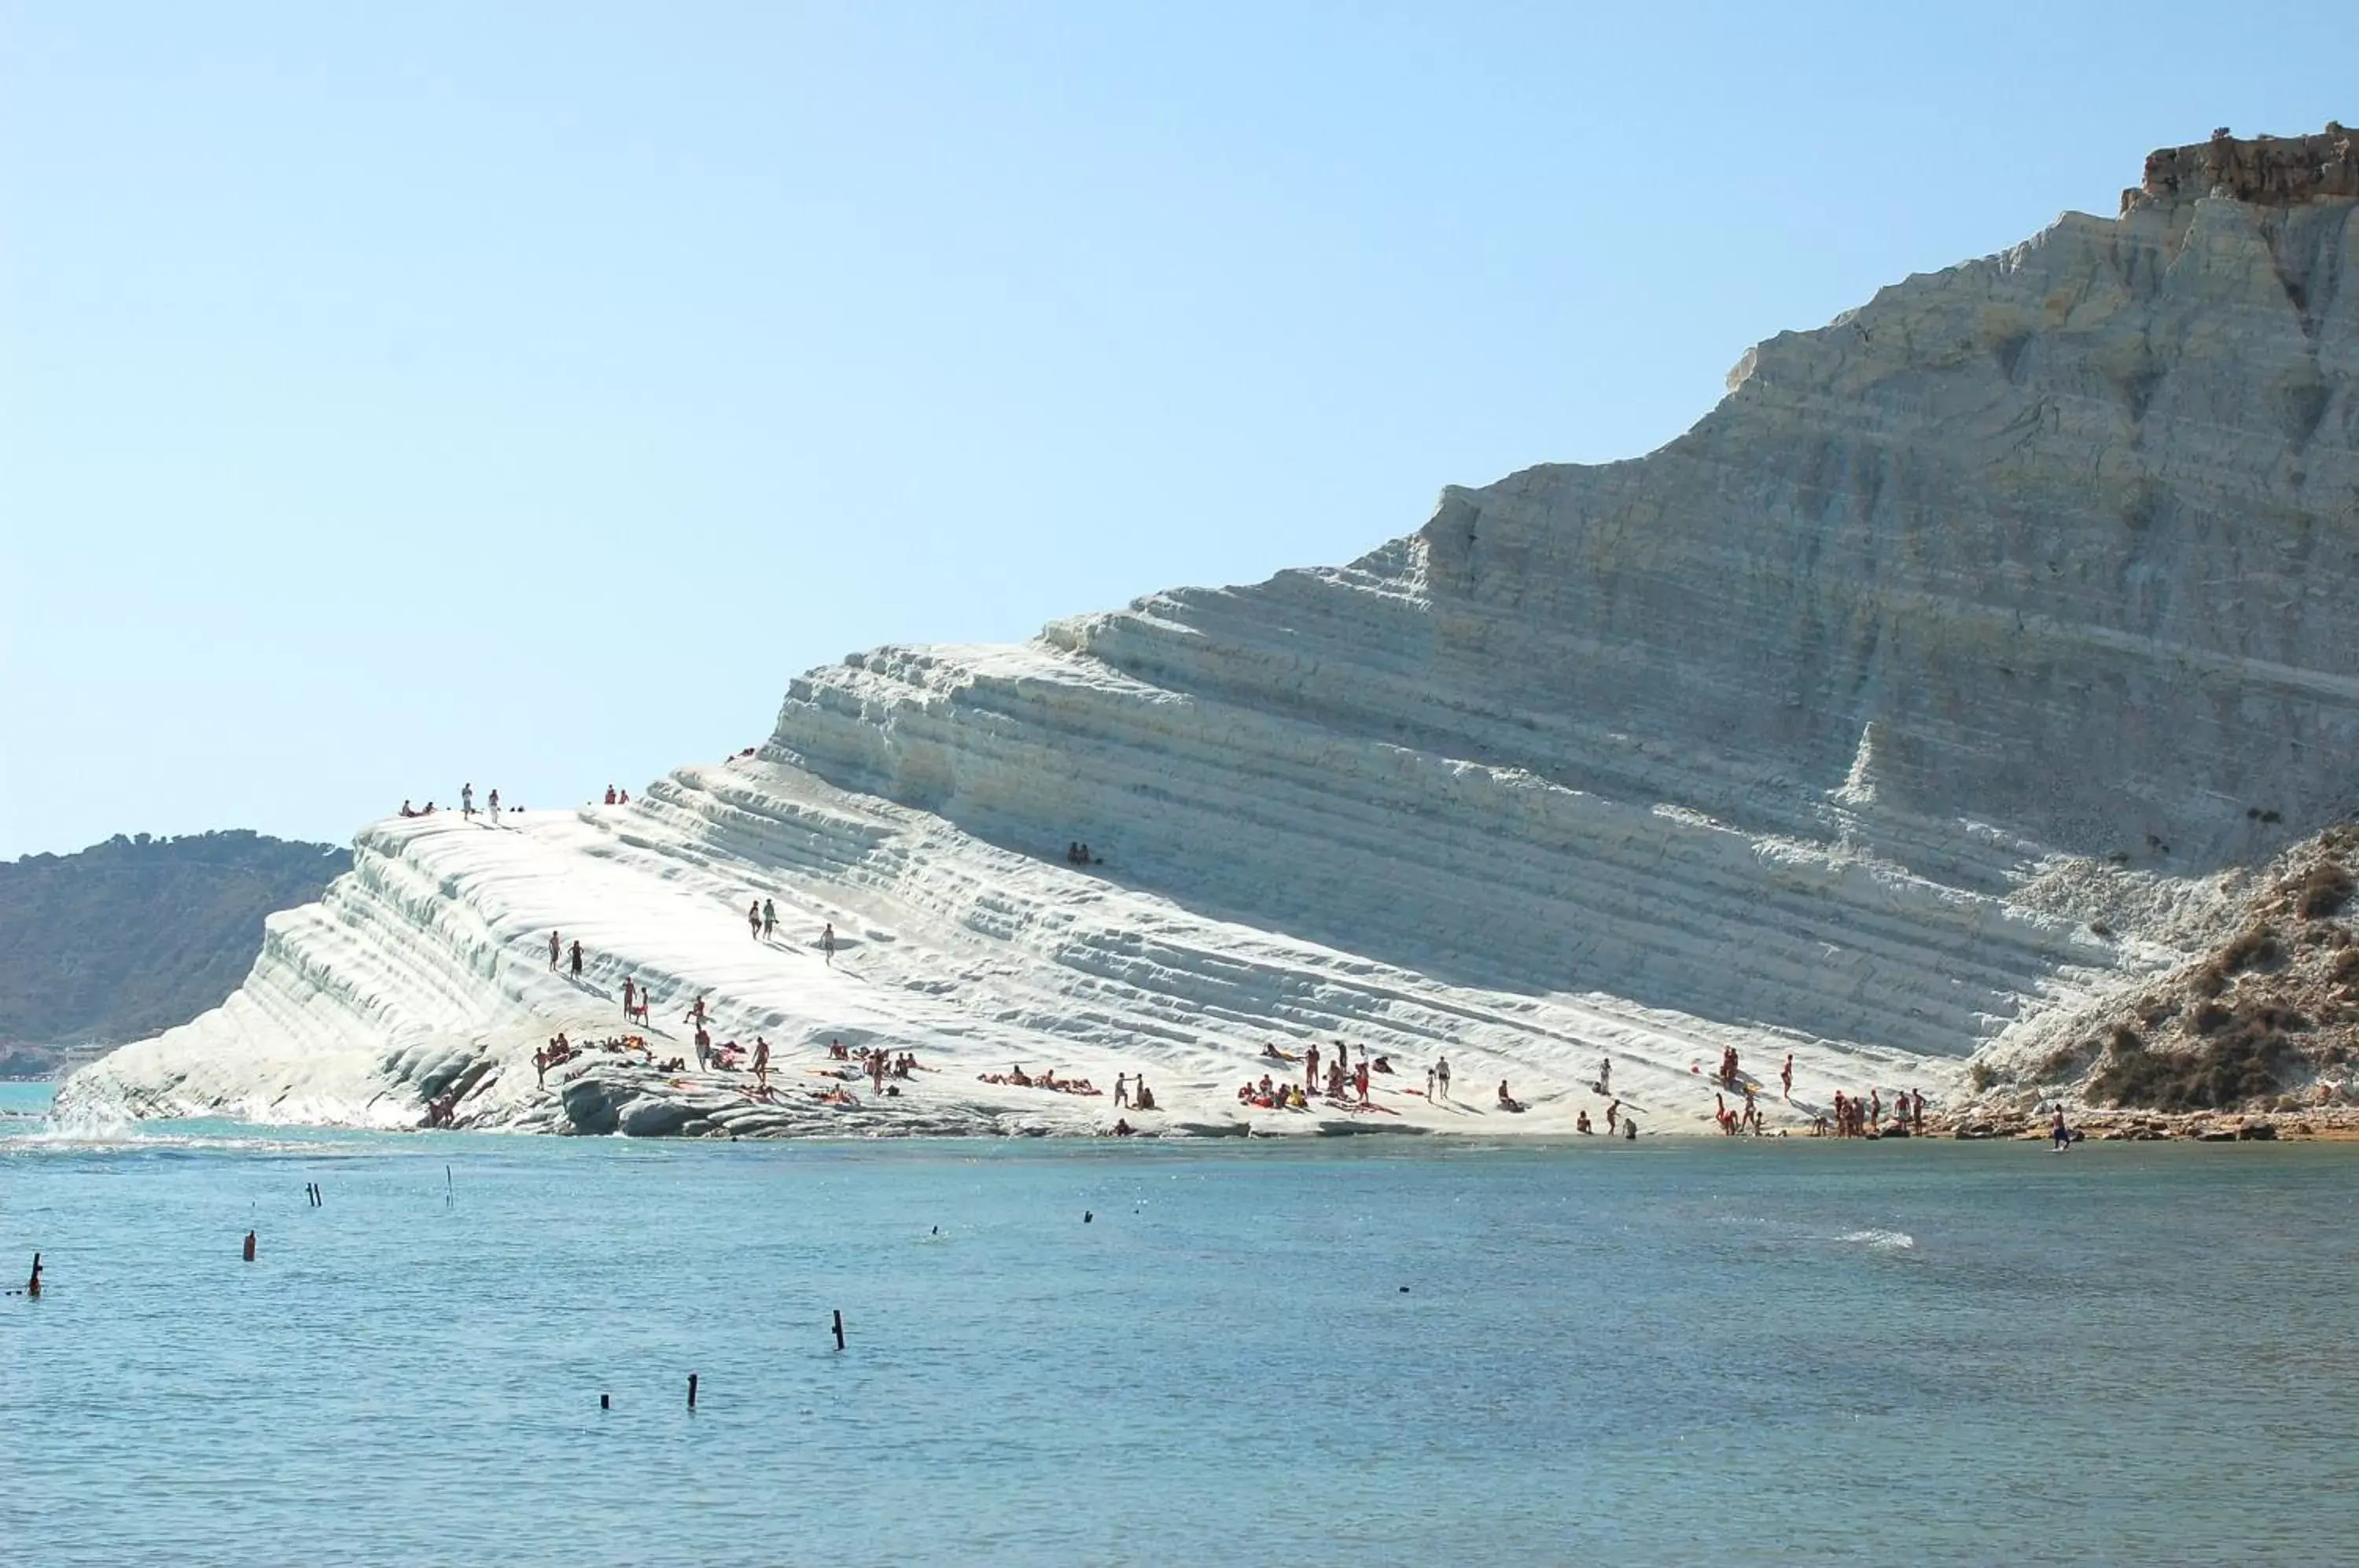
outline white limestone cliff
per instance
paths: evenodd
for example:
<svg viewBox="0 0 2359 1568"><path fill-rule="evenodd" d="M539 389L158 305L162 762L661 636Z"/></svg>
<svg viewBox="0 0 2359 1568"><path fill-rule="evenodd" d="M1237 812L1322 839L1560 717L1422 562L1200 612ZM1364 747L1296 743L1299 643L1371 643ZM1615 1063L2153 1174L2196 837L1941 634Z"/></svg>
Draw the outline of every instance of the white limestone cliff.
<svg viewBox="0 0 2359 1568"><path fill-rule="evenodd" d="M1083 1129L1113 1121L1108 1103L978 1083L1016 1062L1096 1079L1145 1071L1166 1108L1141 1127L1558 1131L1614 1098L1590 1091L1601 1055L1649 1131L1709 1126L1719 1051L1736 1045L1775 1124L1802 1119L1836 1089L1950 1088L1971 1052L2018 1044L2048 1018L2167 967L2217 931L2245 868L2353 808L2359 790L2359 234L2349 195L2190 195L2153 180L2118 220L2070 213L2027 245L1894 286L1821 330L1780 334L1744 356L1723 401L1685 435L1638 461L1528 469L1482 489L1450 488L1426 526L1345 567L1286 572L1253 587L1176 591L1050 627L1023 647L886 648L797 678L759 754L673 773L628 807L510 817L496 830L445 817L372 825L323 902L274 919L255 972L224 1008L78 1073L60 1096L69 1110L416 1124L426 1096L458 1091L461 1125L653 1132ZM530 1050L551 1032L614 1033L623 974L653 983L675 1040L688 997L710 992L719 1036L778 1045L787 1094L760 1105L734 1074L658 1073L596 1055L535 1084ZM1253 1112L1234 1097L1266 1046L1342 1039L1393 1057L1374 1111ZM929 1069L896 1097L844 1108L810 1097L834 1040L917 1051ZM551 973L538 945L557 927L592 952L585 985ZM1423 1066L1447 1051L1464 1109L1427 1104ZM781 941L749 941L745 905L777 902ZM1795 1106L1776 1103L1777 1060L1797 1053ZM810 944L825 920L847 940L832 966ZM1495 1108L1502 1076L1529 1112Z"/></svg>

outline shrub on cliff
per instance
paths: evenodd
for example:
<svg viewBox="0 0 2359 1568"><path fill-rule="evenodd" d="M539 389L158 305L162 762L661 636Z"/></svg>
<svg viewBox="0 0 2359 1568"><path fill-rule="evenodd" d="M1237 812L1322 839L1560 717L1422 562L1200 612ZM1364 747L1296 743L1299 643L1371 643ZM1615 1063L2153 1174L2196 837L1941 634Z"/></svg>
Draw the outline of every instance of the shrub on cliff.
<svg viewBox="0 0 2359 1568"><path fill-rule="evenodd" d="M2117 1030L2104 1063L2090 1083L2089 1097L2099 1102L2172 1112L2230 1108L2277 1093L2282 1075L2298 1059L2288 1032L2309 1029L2309 1020L2287 1007L2259 1007L2241 1013L2209 1002L2199 1012L2198 1028L2210 1024L2204 1042L2190 1051L2153 1051L2132 1030Z"/></svg>
<svg viewBox="0 0 2359 1568"><path fill-rule="evenodd" d="M2336 861L2321 861L2311 868L2297 886L2295 892L2296 906L2305 919L2324 919L2337 912L2346 904L2355 887L2353 875Z"/></svg>

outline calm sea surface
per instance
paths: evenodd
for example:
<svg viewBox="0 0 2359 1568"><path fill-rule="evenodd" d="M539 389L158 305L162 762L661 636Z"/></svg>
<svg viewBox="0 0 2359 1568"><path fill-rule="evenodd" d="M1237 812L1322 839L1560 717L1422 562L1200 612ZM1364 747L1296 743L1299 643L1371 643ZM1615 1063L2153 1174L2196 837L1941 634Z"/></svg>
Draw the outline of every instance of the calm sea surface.
<svg viewBox="0 0 2359 1568"><path fill-rule="evenodd" d="M1149 1147L1028 1142L682 1145L451 1135L350 1136L199 1124L75 1138L25 1115L0 1119L0 1284L19 1288L35 1248L47 1255L44 1298L0 1297L0 1541L20 1563L1208 1563L2326 1562L2359 1560L2359 1406L2349 1394L2359 1279L2359 1152L2320 1147L1837 1145L1680 1141L1484 1149L1411 1139ZM0 1106L34 1111L46 1096L6 1085Z"/></svg>

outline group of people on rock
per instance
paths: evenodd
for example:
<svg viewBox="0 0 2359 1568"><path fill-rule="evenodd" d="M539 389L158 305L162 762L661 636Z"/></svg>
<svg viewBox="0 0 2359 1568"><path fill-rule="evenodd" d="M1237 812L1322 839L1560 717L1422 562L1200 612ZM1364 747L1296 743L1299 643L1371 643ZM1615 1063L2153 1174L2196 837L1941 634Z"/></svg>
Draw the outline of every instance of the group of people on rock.
<svg viewBox="0 0 2359 1568"><path fill-rule="evenodd" d="M1734 1136L1749 1132L1755 1136L1761 1136L1765 1130L1755 1091L1748 1085L1744 1091L1744 1103L1741 1111L1731 1110L1723 1094L1716 1094L1714 1120L1723 1135Z"/></svg>
<svg viewBox="0 0 2359 1568"><path fill-rule="evenodd" d="M1094 855L1086 843L1070 842L1065 855L1066 864L1079 866L1090 866L1103 864L1102 859Z"/></svg>
<svg viewBox="0 0 2359 1568"><path fill-rule="evenodd" d="M549 934L547 945L549 967L554 971L568 953L560 931L553 929ZM582 944L578 939L571 942L570 950L570 968L572 978L578 982L582 979L584 969L584 955Z"/></svg>
<svg viewBox="0 0 2359 1568"><path fill-rule="evenodd" d="M1614 1098L1606 1110L1606 1134L1609 1138L1618 1136L1625 1140L1635 1140L1636 1134L1636 1118L1623 1114L1621 1102ZM1577 1114L1575 1130L1577 1134L1593 1136L1594 1128L1584 1106Z"/></svg>
<svg viewBox="0 0 2359 1568"><path fill-rule="evenodd" d="M403 820L434 815L438 808L435 802L429 800L422 809L414 809L408 799L405 798L397 813ZM462 785L461 796L462 816L471 822L476 813L473 786L471 781ZM500 808L499 791L495 788L489 792L486 803L486 814L492 825L496 826Z"/></svg>
<svg viewBox="0 0 2359 1568"><path fill-rule="evenodd" d="M646 1037L637 1035L611 1037L592 1046L571 1042L561 1030L535 1053L533 1060L538 1082L545 1085L547 1070L587 1054L592 1049L610 1052L638 1052L652 1058L651 1048Z"/></svg>
<svg viewBox="0 0 2359 1568"><path fill-rule="evenodd" d="M920 1065L915 1053L908 1051L889 1051L881 1047L863 1047L856 1051L849 1051L838 1041L831 1041L830 1059L855 1062L870 1079L875 1093L898 1096L898 1087L887 1089L886 1079L908 1080L919 1070Z"/></svg>
<svg viewBox="0 0 2359 1568"><path fill-rule="evenodd" d="M1812 1135L1843 1138L1864 1138L1902 1131L1921 1135L1924 1129L1925 1100L1921 1091L1897 1091L1888 1127L1881 1091L1874 1088L1866 1099L1836 1092L1832 1115L1817 1117Z"/></svg>
<svg viewBox="0 0 2359 1568"><path fill-rule="evenodd" d="M604 789L603 803L609 806L630 803L627 789L619 790L610 783Z"/></svg>
<svg viewBox="0 0 2359 1568"><path fill-rule="evenodd" d="M1040 1089L1077 1095L1096 1096L1103 1094L1086 1078L1059 1078L1053 1068L1038 1074L1027 1074L1019 1063L1015 1063L1008 1073L978 1073L978 1081L987 1083ZM1123 1086L1118 1079L1116 1105L1124 1103L1121 1097Z"/></svg>
<svg viewBox="0 0 2359 1568"><path fill-rule="evenodd" d="M1309 1105L1303 1086L1285 1080L1275 1083L1270 1076L1265 1073L1256 1083L1249 1081L1238 1088L1237 1096L1240 1103L1264 1109L1308 1110Z"/></svg>
<svg viewBox="0 0 2359 1568"><path fill-rule="evenodd" d="M1358 1062L1353 1063L1345 1041L1336 1040L1332 1056L1323 1054L1316 1041L1308 1046L1302 1055L1306 1096L1321 1093L1321 1062L1325 1062L1323 1094L1330 1103L1371 1107L1372 1074L1393 1075L1394 1069L1387 1056L1370 1056L1364 1047L1360 1048ZM1266 1046L1265 1057L1291 1062L1294 1056L1275 1046Z"/></svg>

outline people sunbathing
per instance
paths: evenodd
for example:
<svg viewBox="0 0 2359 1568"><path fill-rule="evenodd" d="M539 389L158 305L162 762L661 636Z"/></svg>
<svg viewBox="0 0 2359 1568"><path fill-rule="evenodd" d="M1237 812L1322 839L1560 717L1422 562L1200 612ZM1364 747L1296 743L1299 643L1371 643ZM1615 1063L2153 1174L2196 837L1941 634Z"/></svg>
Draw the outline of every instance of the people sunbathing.
<svg viewBox="0 0 2359 1568"><path fill-rule="evenodd" d="M1308 1110L1308 1102L1301 1085L1283 1081L1274 1081L1265 1074L1257 1083L1249 1081L1240 1086L1237 1094L1240 1103L1258 1108L1288 1110Z"/></svg>
<svg viewBox="0 0 2359 1568"><path fill-rule="evenodd" d="M1053 1069L1038 1075L1027 1074L1017 1062L1008 1073L979 1073L978 1081L993 1084L1035 1088L1083 1096L1096 1096L1103 1094L1086 1078L1059 1078Z"/></svg>

